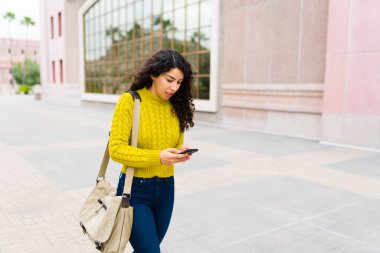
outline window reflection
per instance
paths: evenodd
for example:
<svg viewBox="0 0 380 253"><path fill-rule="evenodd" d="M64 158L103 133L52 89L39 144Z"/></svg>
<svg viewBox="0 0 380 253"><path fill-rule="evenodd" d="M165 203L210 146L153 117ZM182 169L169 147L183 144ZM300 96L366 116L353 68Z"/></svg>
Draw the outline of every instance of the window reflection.
<svg viewBox="0 0 380 253"><path fill-rule="evenodd" d="M188 54L187 57L187 59L190 63L192 65L193 71L194 74L198 74L199 73L198 68L198 54Z"/></svg>
<svg viewBox="0 0 380 253"><path fill-rule="evenodd" d="M106 22L105 26L107 30L108 28L109 27L113 25L112 20L112 15L106 15L104 16L105 18Z"/></svg>
<svg viewBox="0 0 380 253"><path fill-rule="evenodd" d="M171 38L169 37L171 37L168 33L164 33L166 34L163 34L162 41L162 48L171 48Z"/></svg>
<svg viewBox="0 0 380 253"><path fill-rule="evenodd" d="M159 31L157 32L161 31L162 23L162 15L155 15L153 18L153 30L155 31Z"/></svg>
<svg viewBox="0 0 380 253"><path fill-rule="evenodd" d="M136 20L141 20L143 18L143 14L142 3L141 1L136 1L135 4L135 11L134 16Z"/></svg>
<svg viewBox="0 0 380 253"><path fill-rule="evenodd" d="M199 41L200 46L200 50L210 50L210 43L211 31L211 27L203 27L205 28L201 28L200 32L198 33L197 34Z"/></svg>
<svg viewBox="0 0 380 253"><path fill-rule="evenodd" d="M198 94L197 94L200 99L209 99L209 86L210 88L209 81L209 77L200 77L199 79Z"/></svg>
<svg viewBox="0 0 380 253"><path fill-rule="evenodd" d="M185 48L185 32L183 31L181 32L175 32L174 35L174 50L179 51L177 52L183 53Z"/></svg>
<svg viewBox="0 0 380 253"><path fill-rule="evenodd" d="M192 4L194 5L187 6L186 13L186 29L193 29L198 27L199 25L199 4Z"/></svg>
<svg viewBox="0 0 380 253"><path fill-rule="evenodd" d="M173 9L173 0L162 0L163 6L163 12L168 11Z"/></svg>
<svg viewBox="0 0 380 253"><path fill-rule="evenodd" d="M162 26L163 32L167 32L172 29L173 29L173 21L172 12L168 12L163 15L162 22Z"/></svg>
<svg viewBox="0 0 380 253"><path fill-rule="evenodd" d="M106 10L104 11L108 12L112 10L112 4L113 0L104 0L106 3ZM115 0L114 2L116 2Z"/></svg>
<svg viewBox="0 0 380 253"><path fill-rule="evenodd" d="M128 5L127 8L127 23L130 23L134 21L134 14L133 5Z"/></svg>
<svg viewBox="0 0 380 253"><path fill-rule="evenodd" d="M199 54L199 74L209 74L210 72L210 53L206 53L202 54Z"/></svg>
<svg viewBox="0 0 380 253"><path fill-rule="evenodd" d="M113 11L112 14L112 25L115 26L119 27L119 12L117 11Z"/></svg>
<svg viewBox="0 0 380 253"><path fill-rule="evenodd" d="M185 9L183 8L179 8L181 9L176 9L174 13L174 26L176 30L180 30L181 31L185 30Z"/></svg>
<svg viewBox="0 0 380 253"><path fill-rule="evenodd" d="M189 5L193 3L197 3L200 1L198 0L187 0L187 4Z"/></svg>
<svg viewBox="0 0 380 253"><path fill-rule="evenodd" d="M189 52L197 51L198 49L199 40L197 34L198 34L198 30L190 30L186 31L186 51Z"/></svg>
<svg viewBox="0 0 380 253"><path fill-rule="evenodd" d="M162 10L162 7L161 0L153 0L153 13L154 15L161 14Z"/></svg>
<svg viewBox="0 0 380 253"><path fill-rule="evenodd" d="M144 38L143 47L144 47L143 52L143 58L148 57L149 57L151 50L151 38L149 37L145 39Z"/></svg>
<svg viewBox="0 0 380 253"><path fill-rule="evenodd" d="M207 1L202 1L200 4L200 26L210 26L211 24L211 18L213 16L209 14L212 13L211 5L211 1L209 0Z"/></svg>
<svg viewBox="0 0 380 253"><path fill-rule="evenodd" d="M181 53L188 59L192 66L194 75L193 90L194 96L199 99L209 99L211 18L212 1L207 0L99 0L84 15L85 74L86 92L112 94L124 92L130 88L131 80L121 80L122 76L130 75L134 71L153 53L163 48L172 48Z"/></svg>
<svg viewBox="0 0 380 253"><path fill-rule="evenodd" d="M185 6L186 1L184 0L174 0L174 8L182 7Z"/></svg>
<svg viewBox="0 0 380 253"><path fill-rule="evenodd" d="M162 40L162 37L153 37L153 51L151 52L155 52L162 48L161 44Z"/></svg>
<svg viewBox="0 0 380 253"><path fill-rule="evenodd" d="M152 12L152 0L144 0L144 17L146 17L151 16Z"/></svg>
<svg viewBox="0 0 380 253"><path fill-rule="evenodd" d="M144 21L142 22L144 22L143 26L144 30L144 35L146 36L150 36L151 28L152 24L150 16L149 18L144 19Z"/></svg>

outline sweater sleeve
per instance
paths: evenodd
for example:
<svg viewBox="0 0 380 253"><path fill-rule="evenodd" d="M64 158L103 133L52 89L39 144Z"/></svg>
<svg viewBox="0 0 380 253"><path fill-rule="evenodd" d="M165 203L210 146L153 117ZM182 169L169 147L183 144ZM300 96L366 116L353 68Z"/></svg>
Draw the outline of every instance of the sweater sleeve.
<svg viewBox="0 0 380 253"><path fill-rule="evenodd" d="M111 130L109 141L109 153L112 160L125 165L138 168L144 167L159 166L161 165L160 158L160 154L161 150L150 150L142 149L130 146L129 141L131 137L132 120L133 108L133 101L132 96L128 93L124 93L119 99L118 103L116 105L112 121Z"/></svg>
<svg viewBox="0 0 380 253"><path fill-rule="evenodd" d="M180 132L180 135L177 143L176 148L179 150L182 145L183 145L184 141L184 132Z"/></svg>

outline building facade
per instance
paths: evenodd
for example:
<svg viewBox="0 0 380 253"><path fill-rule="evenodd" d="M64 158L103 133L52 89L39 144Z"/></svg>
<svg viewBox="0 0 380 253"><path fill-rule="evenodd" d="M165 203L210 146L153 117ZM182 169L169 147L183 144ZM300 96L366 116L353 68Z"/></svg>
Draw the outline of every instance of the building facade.
<svg viewBox="0 0 380 253"><path fill-rule="evenodd" d="M1 94L8 93L13 93L15 90L15 86L16 82L13 78L11 72L12 64L24 62L27 58L31 59L39 63L40 59L40 46L39 41L31 40L10 39L4 38L0 38L0 84Z"/></svg>
<svg viewBox="0 0 380 253"><path fill-rule="evenodd" d="M41 0L42 38L41 48L43 68L42 74L43 98L76 102L86 101L116 103L119 94L127 90L131 84L127 77L138 69L147 57L161 48L172 48L184 54L192 64L195 74L193 87L197 119L269 133L315 139L329 144L349 145L380 149L380 102L379 77L375 67L379 59L380 32L374 28L380 20L378 1L294 0L144 0L63 0L54 2Z"/></svg>

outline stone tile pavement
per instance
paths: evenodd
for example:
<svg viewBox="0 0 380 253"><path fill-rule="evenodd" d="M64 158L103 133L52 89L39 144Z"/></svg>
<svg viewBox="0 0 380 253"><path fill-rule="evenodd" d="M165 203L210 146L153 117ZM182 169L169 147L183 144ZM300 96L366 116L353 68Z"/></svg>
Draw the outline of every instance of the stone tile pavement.
<svg viewBox="0 0 380 253"><path fill-rule="evenodd" d="M194 154L192 161L176 166L176 193L175 210L169 231L162 245L163 253L236 253L330 253L364 253L380 252L380 153L376 153L321 145L315 141L270 135L198 123L186 136L186 141L190 146L199 148L200 152ZM113 111L113 106L66 105L37 101L28 96L0 96L0 253L34 252L45 253L61 252L86 253L97 252L83 235L78 224L78 212L87 195L93 186L106 141ZM116 184L120 166L112 161L106 176Z"/></svg>

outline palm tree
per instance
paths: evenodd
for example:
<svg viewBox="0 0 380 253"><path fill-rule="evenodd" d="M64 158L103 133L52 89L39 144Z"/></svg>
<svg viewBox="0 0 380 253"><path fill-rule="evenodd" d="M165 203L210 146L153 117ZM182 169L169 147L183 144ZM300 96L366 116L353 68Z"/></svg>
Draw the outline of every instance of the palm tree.
<svg viewBox="0 0 380 253"><path fill-rule="evenodd" d="M26 15L22 21L21 19L21 24L25 26L26 26L26 38L25 40L26 44L25 55L25 59L27 59L28 55L28 36L29 26L33 26L35 25L35 21L32 20L31 17L27 16ZM24 84L26 74L25 61L24 62L24 67L23 84Z"/></svg>
<svg viewBox="0 0 380 253"><path fill-rule="evenodd" d="M12 53L13 47L13 41L11 33L11 24L14 19L15 21L15 14L12 12L8 12L2 17L7 20L8 20L8 34L10 42L10 50L11 48L10 54L11 62L11 66L13 66L13 51ZM14 84L12 80L12 87L14 87Z"/></svg>

